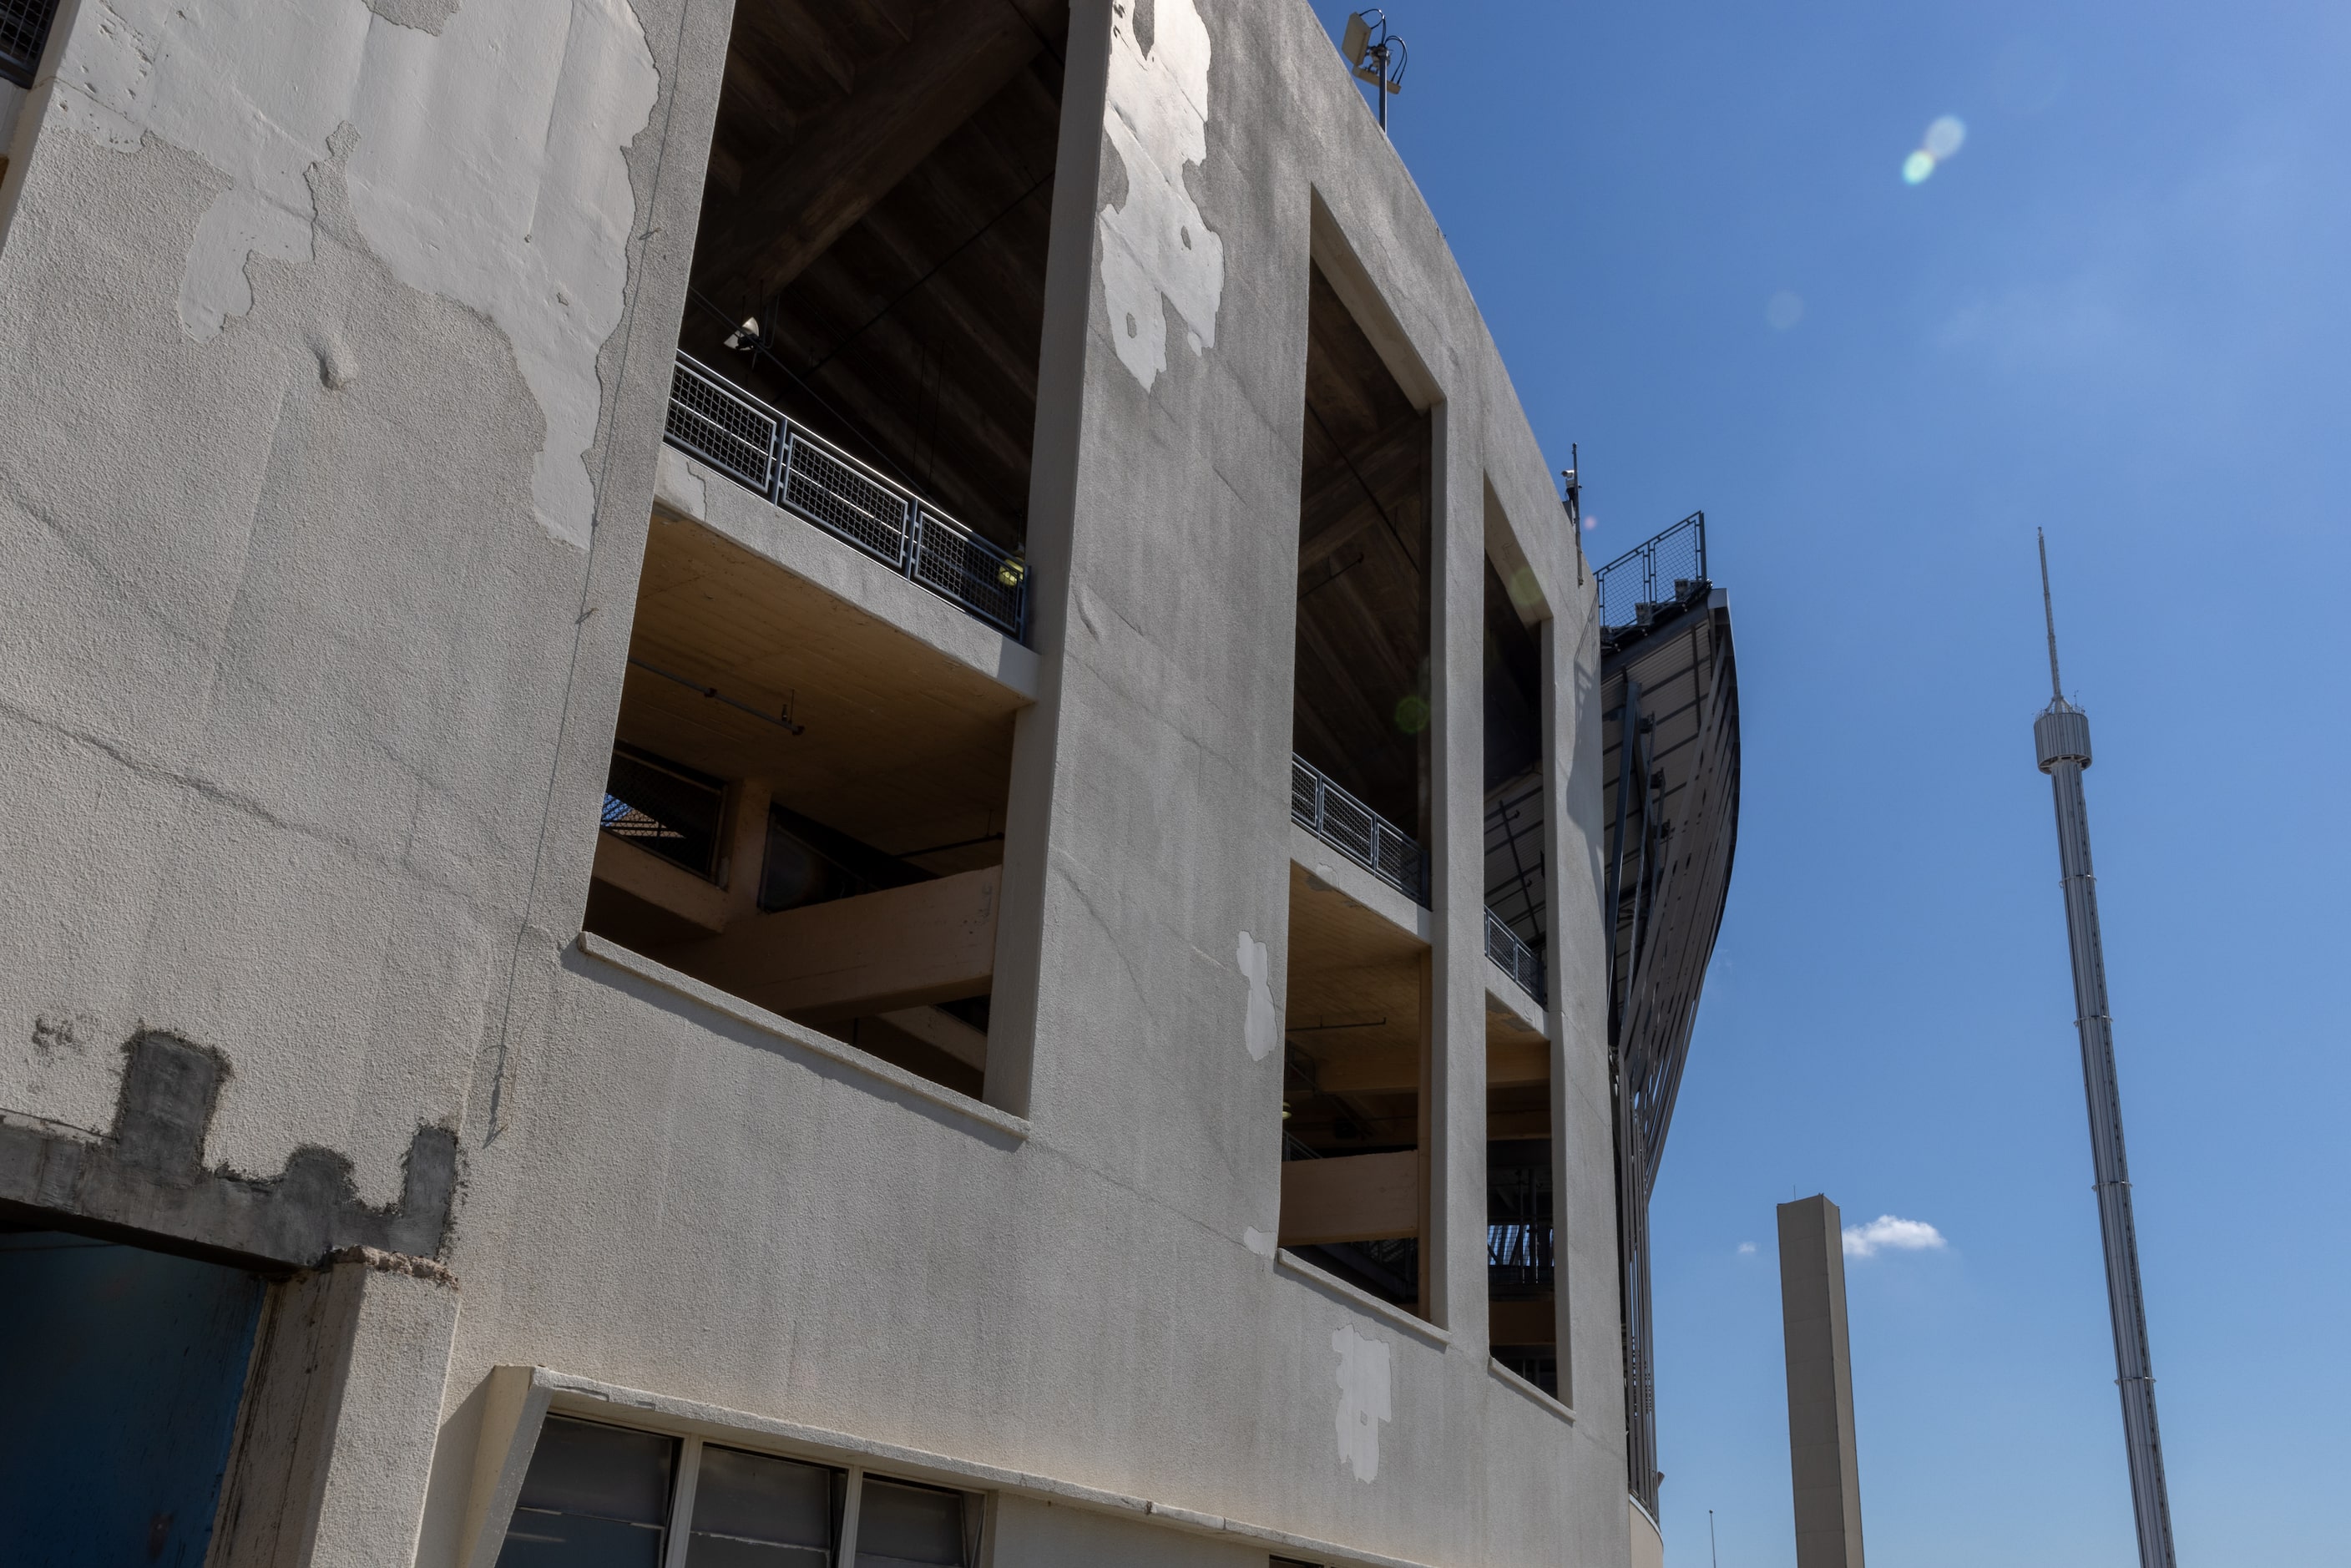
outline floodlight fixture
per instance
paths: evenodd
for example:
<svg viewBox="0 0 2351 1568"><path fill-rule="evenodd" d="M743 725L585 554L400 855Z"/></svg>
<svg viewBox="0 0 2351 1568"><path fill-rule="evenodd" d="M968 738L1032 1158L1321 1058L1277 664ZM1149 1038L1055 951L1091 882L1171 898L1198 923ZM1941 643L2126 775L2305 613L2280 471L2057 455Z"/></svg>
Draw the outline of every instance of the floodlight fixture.
<svg viewBox="0 0 2351 1568"><path fill-rule="evenodd" d="M762 344L762 336L759 322L756 317L747 317L737 329L729 334L722 343L726 349L756 355Z"/></svg>

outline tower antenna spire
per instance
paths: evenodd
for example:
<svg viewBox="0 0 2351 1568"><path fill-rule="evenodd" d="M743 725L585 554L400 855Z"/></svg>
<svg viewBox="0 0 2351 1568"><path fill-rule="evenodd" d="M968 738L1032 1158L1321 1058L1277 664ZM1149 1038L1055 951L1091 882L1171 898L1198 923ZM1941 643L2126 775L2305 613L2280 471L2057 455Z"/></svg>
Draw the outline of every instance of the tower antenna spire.
<svg viewBox="0 0 2351 1568"><path fill-rule="evenodd" d="M2044 603L2044 617L2047 632L2047 642L2052 680L2053 701L2063 702L2056 640L2053 624L2053 614L2046 555L2045 534L2037 527L2036 537L2040 557L2040 565Z"/></svg>
<svg viewBox="0 0 2351 1568"><path fill-rule="evenodd" d="M2041 555L2053 701L2033 724L2038 766L2052 780L2096 1194L2115 1344L2116 1374L2141 1568L2177 1568L2158 1427L2108 998L2082 775L2092 760L2088 716L2061 695L2043 538Z"/></svg>

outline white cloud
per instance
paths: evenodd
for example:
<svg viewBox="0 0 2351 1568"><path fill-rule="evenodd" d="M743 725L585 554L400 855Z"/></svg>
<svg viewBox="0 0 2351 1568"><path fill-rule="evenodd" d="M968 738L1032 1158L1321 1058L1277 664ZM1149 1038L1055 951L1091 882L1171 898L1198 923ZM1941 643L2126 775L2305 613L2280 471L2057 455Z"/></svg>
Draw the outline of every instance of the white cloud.
<svg viewBox="0 0 2351 1568"><path fill-rule="evenodd" d="M1843 1250L1847 1257L1871 1257L1885 1249L1902 1250L1944 1249L1948 1241L1932 1224L1882 1214L1876 1219L1859 1225L1845 1226L1843 1230Z"/></svg>
<svg viewBox="0 0 2351 1568"><path fill-rule="evenodd" d="M1740 1256L1753 1256L1758 1250L1756 1244L1750 1241L1743 1241L1737 1246L1736 1253Z"/></svg>

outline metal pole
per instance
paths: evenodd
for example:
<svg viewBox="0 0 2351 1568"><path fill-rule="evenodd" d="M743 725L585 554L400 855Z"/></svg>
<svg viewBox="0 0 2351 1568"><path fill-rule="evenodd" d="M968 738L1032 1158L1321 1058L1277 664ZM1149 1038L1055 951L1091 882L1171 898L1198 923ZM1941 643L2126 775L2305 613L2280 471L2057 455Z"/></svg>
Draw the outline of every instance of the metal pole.
<svg viewBox="0 0 2351 1568"><path fill-rule="evenodd" d="M2086 715L2066 701L2061 691L2043 539L2041 554L2053 687L2053 701L2034 727L2039 768L2052 779L2090 1132L2127 1458L2142 1568L2176 1568L2136 1240L2082 776L2092 758Z"/></svg>

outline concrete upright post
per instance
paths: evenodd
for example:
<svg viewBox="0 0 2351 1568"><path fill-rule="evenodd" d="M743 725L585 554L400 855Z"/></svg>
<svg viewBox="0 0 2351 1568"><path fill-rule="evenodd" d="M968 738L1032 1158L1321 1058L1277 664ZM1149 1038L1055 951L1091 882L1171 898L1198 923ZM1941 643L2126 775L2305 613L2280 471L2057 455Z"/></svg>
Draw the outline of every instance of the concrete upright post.
<svg viewBox="0 0 2351 1568"><path fill-rule="evenodd" d="M1839 1209L1823 1195L1777 1207L1797 1564L1799 1568L1864 1568L1864 1552Z"/></svg>

